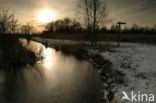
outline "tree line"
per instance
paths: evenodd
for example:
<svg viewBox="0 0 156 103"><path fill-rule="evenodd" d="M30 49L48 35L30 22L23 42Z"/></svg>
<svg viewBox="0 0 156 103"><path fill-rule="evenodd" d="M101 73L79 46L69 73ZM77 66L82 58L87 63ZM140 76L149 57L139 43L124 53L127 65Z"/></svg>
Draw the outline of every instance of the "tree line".
<svg viewBox="0 0 156 103"><path fill-rule="evenodd" d="M69 18L64 18L64 19L53 21L47 24L46 27L46 31L44 32L49 33L69 33L78 32L82 32L83 30L81 24L82 23L77 22L74 18L73 20Z"/></svg>
<svg viewBox="0 0 156 103"><path fill-rule="evenodd" d="M107 34L112 33L117 33L119 32L119 28L117 24L114 24L109 28L103 25L104 26L99 25L103 22L99 22L104 20L106 16L107 15L106 10L105 2L101 0L96 0L97 4L93 4L96 2L92 2L95 0L80 0L78 4L82 6L81 7L80 11L84 11L80 13L84 21L82 22L77 21L77 19L66 18L53 21L47 24L46 23L45 29L42 34L63 33L67 33L65 34L72 33L92 33L90 34L99 33ZM0 9L0 34L33 34L35 33L35 29L33 25L29 23L28 23L24 25L19 23L13 12L8 11L10 10L4 9ZM147 27L142 27L136 24L134 24L134 25L130 27L126 27L122 29L122 33L139 34L156 34L156 24L151 27L145 26ZM96 10L94 10L95 8L96 6ZM94 14L95 11L95 16Z"/></svg>
<svg viewBox="0 0 156 103"><path fill-rule="evenodd" d="M46 31L42 32L45 33L88 33L92 34L99 33L119 33L119 27L117 24L113 24L110 28L108 28L105 26L104 26L106 18L108 13L106 7L106 0L78 0L76 7L76 13L81 17L76 17L82 20L82 22L81 23L77 21L76 20L76 19L65 18L60 20L54 21L51 22L46 25ZM153 27L142 27L136 24L134 24L134 25L130 27L124 27L126 28L122 29L122 33L140 34L144 34L148 33L149 34L156 34L156 25L153 25Z"/></svg>
<svg viewBox="0 0 156 103"><path fill-rule="evenodd" d="M85 27L79 22L74 19L66 18L62 19L59 20L53 21L47 24L46 27L45 32L44 30L43 34L49 33L53 34L51 33L89 33L93 32L87 27L89 26ZM156 34L156 25L153 25L153 27L145 26L147 27L140 26L136 24L134 24L130 27L127 27L127 26L122 29L122 33L131 34ZM119 33L119 28L117 24L113 24L110 28L108 28L105 26L96 26L96 29L94 29L94 33L99 33L108 34Z"/></svg>
<svg viewBox="0 0 156 103"><path fill-rule="evenodd" d="M33 25L29 23L25 24L19 24L17 18L15 18L15 16L13 12L11 12L7 9L0 9L0 34L32 34L34 32L34 28L33 30L34 26Z"/></svg>

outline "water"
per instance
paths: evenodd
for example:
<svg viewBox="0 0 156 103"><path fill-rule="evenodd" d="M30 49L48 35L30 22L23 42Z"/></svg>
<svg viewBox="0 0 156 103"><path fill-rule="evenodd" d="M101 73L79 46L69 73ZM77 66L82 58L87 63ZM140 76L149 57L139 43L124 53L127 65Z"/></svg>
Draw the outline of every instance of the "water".
<svg viewBox="0 0 156 103"><path fill-rule="evenodd" d="M4 71L0 71L0 103L101 103L102 101L101 97L102 95L100 91L101 89L101 81L97 72L97 71L89 62L81 60L76 59L74 56L66 56L60 52L58 52L51 48L44 48L41 44L33 42L29 44L34 46L33 47L41 48L42 46L43 50L43 55L45 58L44 60L39 62L38 64L33 67L29 67L16 70L13 70L8 72Z"/></svg>

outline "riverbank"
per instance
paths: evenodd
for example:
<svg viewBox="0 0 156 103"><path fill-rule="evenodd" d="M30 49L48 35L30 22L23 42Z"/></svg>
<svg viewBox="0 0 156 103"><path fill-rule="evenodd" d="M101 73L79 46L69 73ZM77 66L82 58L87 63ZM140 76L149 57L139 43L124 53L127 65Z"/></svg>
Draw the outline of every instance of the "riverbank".
<svg viewBox="0 0 156 103"><path fill-rule="evenodd" d="M105 88L103 92L104 94L104 102L112 102L112 101L114 98L114 94L115 94L113 90L116 85L124 83L124 78L123 80L124 74L118 70L112 69L112 63L108 60L104 58L101 54L101 53L105 51L109 51L112 52L111 49L112 47L111 43L98 44L97 46L92 46L89 42L83 41L85 42L67 41L55 40L47 39L37 38L33 38L33 40L39 42L43 44L47 47L51 47L55 49L56 50L60 51L65 54L68 55L73 55L80 59L84 59L92 63L97 69L101 76L102 77L100 77L103 82L103 87ZM98 48L100 49L97 49Z"/></svg>
<svg viewBox="0 0 156 103"><path fill-rule="evenodd" d="M34 38L34 40L42 43L46 45L47 46L53 47L55 46L61 49L63 47L62 51L66 50L65 51L70 53L67 55L74 55L73 51L71 54L72 49L77 47L81 49L84 49L84 53L80 53L83 58L81 59L85 59L91 62L98 70L100 74L103 81L104 88L104 98L105 102L118 103L122 103L121 100L122 96L123 96L122 92L125 91L129 95L132 91L136 93L139 91L139 92L149 94L156 94L156 83L153 81L156 81L156 75L155 77L156 72L155 65L156 57L153 55L156 55L156 46L154 45L149 45L141 43L121 43L121 45L119 48L115 47L116 43L111 43L101 42L101 44L105 44L100 46L102 47L92 47L90 43L86 41L81 41L61 40L56 40L48 39ZM99 64L109 64L104 66ZM109 91L109 95L107 95L108 90ZM81 47L79 43L79 42L81 42ZM94 54L91 56L92 52ZM85 54L85 57L82 56ZM129 103L128 101L125 102ZM115 80L115 82L112 81ZM103 61L105 62L100 62ZM114 73L112 72L115 71Z"/></svg>
<svg viewBox="0 0 156 103"><path fill-rule="evenodd" d="M136 43L122 43L120 48L113 48L112 50L116 52L111 52L107 51L102 53L103 57L104 57L112 62L113 66L112 67L113 69L118 70L124 73L125 75L125 83L117 86L116 88L115 86L116 91L119 91L114 94L115 97L114 102L121 103L121 99L123 95L122 92L125 91L129 96L132 92L133 91L136 95L139 91L141 95L142 94L151 94L156 95L156 70L155 66L156 56L155 58L156 52L156 47L155 45L151 45ZM131 103L130 101L126 101L126 103ZM144 101L143 103L145 103Z"/></svg>

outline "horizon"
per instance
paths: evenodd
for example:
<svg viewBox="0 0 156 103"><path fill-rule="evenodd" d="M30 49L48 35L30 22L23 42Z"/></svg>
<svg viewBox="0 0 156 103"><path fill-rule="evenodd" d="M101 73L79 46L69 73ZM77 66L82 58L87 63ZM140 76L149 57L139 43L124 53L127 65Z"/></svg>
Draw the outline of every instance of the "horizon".
<svg viewBox="0 0 156 103"><path fill-rule="evenodd" d="M52 12L51 15L55 15L56 16L52 21L65 18L66 17L78 19L75 17L79 16L75 13L75 6L78 0L73 0L75 1L69 0L64 0L60 1L56 0L43 0L45 1L37 0L0 0L1 7L7 9L8 9L14 12L16 18L18 19L19 23L25 24L29 22L39 29L43 29L46 23L50 22L51 21L46 22L42 22L42 20L38 20L39 16L41 12L42 11L46 9ZM156 24L155 17L156 19L156 9L155 4L156 6L156 1L154 0L137 0L133 1L125 0L106 0L106 6L107 16L104 22L104 25L109 28L111 25L116 23L116 22L121 20L122 21L127 22L127 26L132 26L133 24L137 24L140 26L154 26L152 25Z"/></svg>

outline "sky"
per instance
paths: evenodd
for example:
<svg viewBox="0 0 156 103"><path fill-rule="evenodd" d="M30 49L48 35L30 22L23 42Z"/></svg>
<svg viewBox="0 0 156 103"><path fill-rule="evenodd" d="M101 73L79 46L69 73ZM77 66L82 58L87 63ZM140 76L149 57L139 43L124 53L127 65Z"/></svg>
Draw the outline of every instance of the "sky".
<svg viewBox="0 0 156 103"><path fill-rule="evenodd" d="M50 9L51 11L55 13L57 17L55 18L60 19L66 17L72 17L70 18L78 17L79 14L75 13L75 8L77 1L78 0L0 0L0 8L6 8L12 11L14 11L15 16L17 17L20 23L24 24L28 22L34 24L35 26L42 27L43 25L42 23L37 20L40 11L46 8ZM151 26L154 24L156 24L156 0L106 0L107 8L107 13L108 13L106 21L106 25L110 25L114 24L118 21L123 21L127 22L128 27L129 26L133 24L137 24L143 26Z"/></svg>

